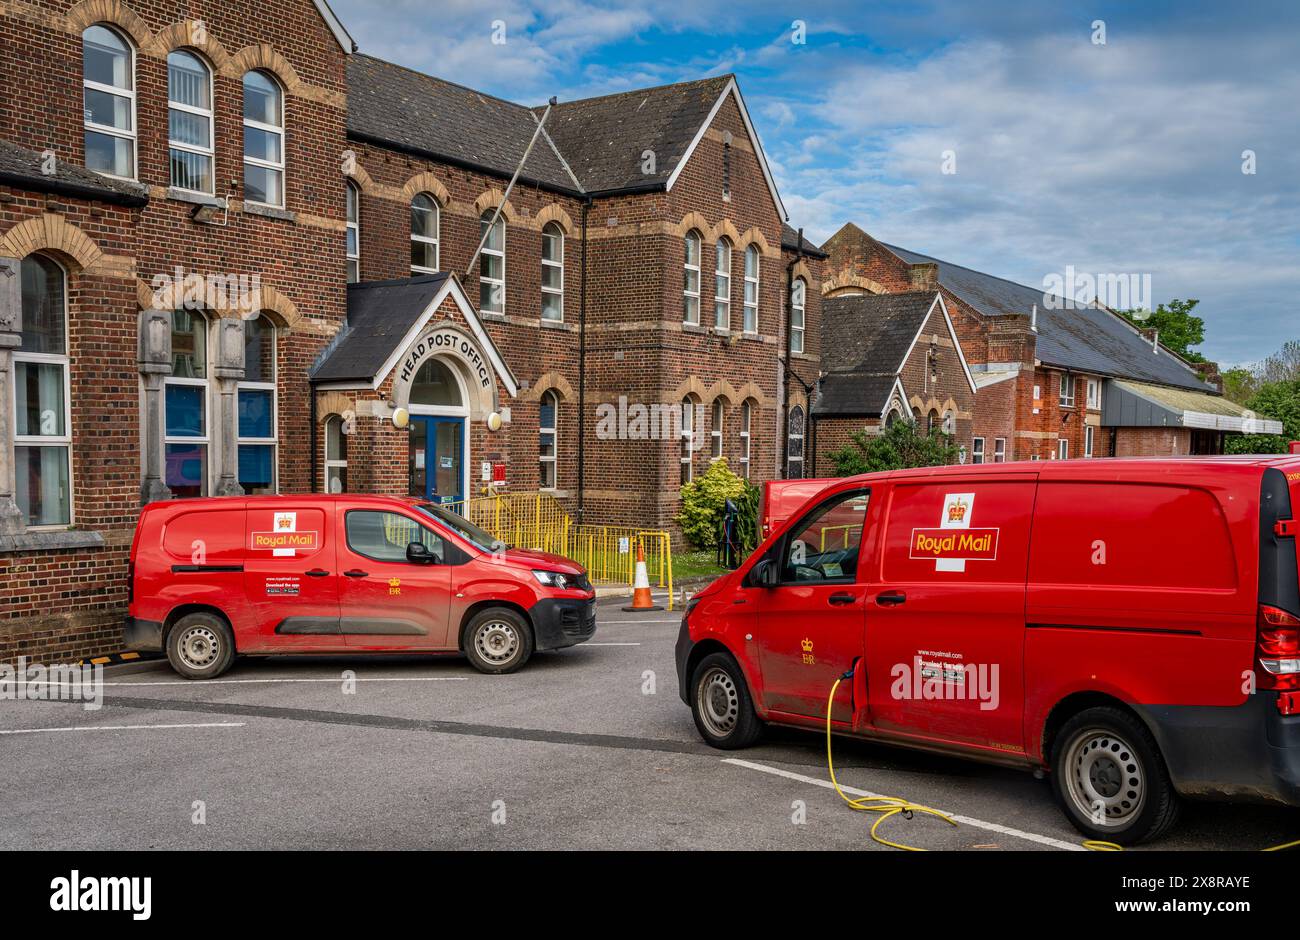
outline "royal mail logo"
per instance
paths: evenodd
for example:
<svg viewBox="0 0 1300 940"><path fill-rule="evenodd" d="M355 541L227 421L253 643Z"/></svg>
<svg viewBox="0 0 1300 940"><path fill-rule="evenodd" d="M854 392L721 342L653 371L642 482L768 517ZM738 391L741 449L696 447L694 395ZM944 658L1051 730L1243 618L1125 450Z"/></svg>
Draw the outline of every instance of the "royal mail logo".
<svg viewBox="0 0 1300 940"><path fill-rule="evenodd" d="M310 551L318 548L319 540L318 532L313 531L295 532L273 531L275 532L254 532L251 537L250 549L259 550L270 550L274 551L293 550L301 550Z"/></svg>
<svg viewBox="0 0 1300 940"><path fill-rule="evenodd" d="M909 550L909 558L921 560L934 559L936 571L965 572L967 561L990 561L996 559L1000 529L995 527L972 527L975 493L951 493L945 495L937 528L913 528Z"/></svg>

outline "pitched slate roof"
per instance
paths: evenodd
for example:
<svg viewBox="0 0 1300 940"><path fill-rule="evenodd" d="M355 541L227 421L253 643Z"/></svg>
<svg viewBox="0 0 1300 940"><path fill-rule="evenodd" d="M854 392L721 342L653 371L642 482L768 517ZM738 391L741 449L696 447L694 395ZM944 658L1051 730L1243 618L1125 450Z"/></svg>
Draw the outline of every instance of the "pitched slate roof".
<svg viewBox="0 0 1300 940"><path fill-rule="evenodd" d="M839 296L824 299L822 305L822 366L825 371L814 408L816 415L879 415L884 411L891 390L913 341L923 326L936 298L935 291L917 291L896 294Z"/></svg>
<svg viewBox="0 0 1300 940"><path fill-rule="evenodd" d="M535 130L537 122L532 109L362 54L348 56L348 133L354 137L386 144L453 163L485 169L507 178L513 174ZM536 143L522 172L520 180L575 194L581 189L545 135Z"/></svg>
<svg viewBox="0 0 1300 940"><path fill-rule="evenodd" d="M553 109L547 123L547 132L586 191L595 193L666 184L733 76L721 76L561 103ZM644 152L654 152L654 173L643 173Z"/></svg>
<svg viewBox="0 0 1300 940"><path fill-rule="evenodd" d="M0 139L0 183L17 187L134 207L145 206L149 201L146 188L138 183L106 177L94 171L60 160L55 163L55 173L48 175L42 172L42 154Z"/></svg>
<svg viewBox="0 0 1300 940"><path fill-rule="evenodd" d="M371 381L448 280L449 274L440 273L393 280L348 284L347 325L324 352L310 373L312 382Z"/></svg>
<svg viewBox="0 0 1300 940"><path fill-rule="evenodd" d="M781 247L786 250L794 251L800 248L799 233L793 226L783 222L781 236ZM804 237L802 241L803 253L819 258L829 257L822 249Z"/></svg>
<svg viewBox="0 0 1300 940"><path fill-rule="evenodd" d="M1038 320L1037 358L1045 363L1080 371L1202 391L1215 391L1193 368L1165 347L1153 353L1152 343L1116 314L1101 308L1048 309L1044 301L1048 295L1043 291L884 243L884 247L907 263L936 262L940 284L984 315L1030 314L1036 304Z"/></svg>

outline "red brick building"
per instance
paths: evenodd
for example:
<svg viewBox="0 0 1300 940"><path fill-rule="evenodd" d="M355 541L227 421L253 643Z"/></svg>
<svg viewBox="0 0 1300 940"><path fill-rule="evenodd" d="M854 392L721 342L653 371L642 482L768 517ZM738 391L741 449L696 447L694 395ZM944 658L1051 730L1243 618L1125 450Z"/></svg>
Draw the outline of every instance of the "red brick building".
<svg viewBox="0 0 1300 940"><path fill-rule="evenodd" d="M681 482L721 455L756 480L803 471L803 425L820 370L822 253L792 231L737 84L731 76L540 108L524 107L363 56L324 2L279 2L257 10L195 0L181 18L173 5L143 0L17 0L0 11L0 393L0 661L25 654L60 659L117 649L126 598L126 557L140 505L155 498L336 489L464 498L501 473L507 490L548 489L587 520L669 525Z"/></svg>
<svg viewBox="0 0 1300 940"><path fill-rule="evenodd" d="M849 222L822 246L828 257L822 291L827 300L847 294L888 294L937 288L945 302L978 390L968 431L959 428L958 439L974 462L1221 452L1226 433L1282 433L1280 422L1258 419L1224 397L1213 363L1191 364L1112 311L1098 304L1073 305L1052 294L880 242Z"/></svg>

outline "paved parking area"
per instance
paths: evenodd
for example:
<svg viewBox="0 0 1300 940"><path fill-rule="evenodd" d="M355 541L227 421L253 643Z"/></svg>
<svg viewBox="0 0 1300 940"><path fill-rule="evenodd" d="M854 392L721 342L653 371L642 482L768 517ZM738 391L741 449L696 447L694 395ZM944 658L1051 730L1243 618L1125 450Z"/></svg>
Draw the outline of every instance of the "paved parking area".
<svg viewBox="0 0 1300 940"><path fill-rule="evenodd" d="M77 703L0 701L0 747L7 773L0 779L0 849L289 848L411 848L884 849L866 835L874 816L851 812L827 785L822 737L813 733L774 730L758 747L729 755L703 746L678 695L672 655L679 617L669 612L623 613L616 599L605 599L594 643L538 656L515 676L481 676L461 660L400 657L244 659L218 681L199 683L179 679L166 665L107 671L104 708L90 712ZM1046 783L1019 772L859 742L836 741L837 772L842 784L865 791L903 796L961 817L956 828L926 816L894 817L882 827L888 838L931 849L1062 849L1078 847L1079 838L1054 806ZM1161 849L1251 849L1300 838L1300 811L1199 804Z"/></svg>

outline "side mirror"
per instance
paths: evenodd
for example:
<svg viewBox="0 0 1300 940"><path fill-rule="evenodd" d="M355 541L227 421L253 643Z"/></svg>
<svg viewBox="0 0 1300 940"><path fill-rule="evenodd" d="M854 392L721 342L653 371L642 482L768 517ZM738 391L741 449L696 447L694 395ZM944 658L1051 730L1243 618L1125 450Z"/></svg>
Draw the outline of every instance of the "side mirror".
<svg viewBox="0 0 1300 940"><path fill-rule="evenodd" d="M775 588L779 582L779 570L775 562L769 558L763 558L751 569L750 578L752 584L766 588Z"/></svg>
<svg viewBox="0 0 1300 940"><path fill-rule="evenodd" d="M423 542L419 541L413 541L407 544L406 553L406 557L408 561L413 563L428 564L437 563L437 558Z"/></svg>

